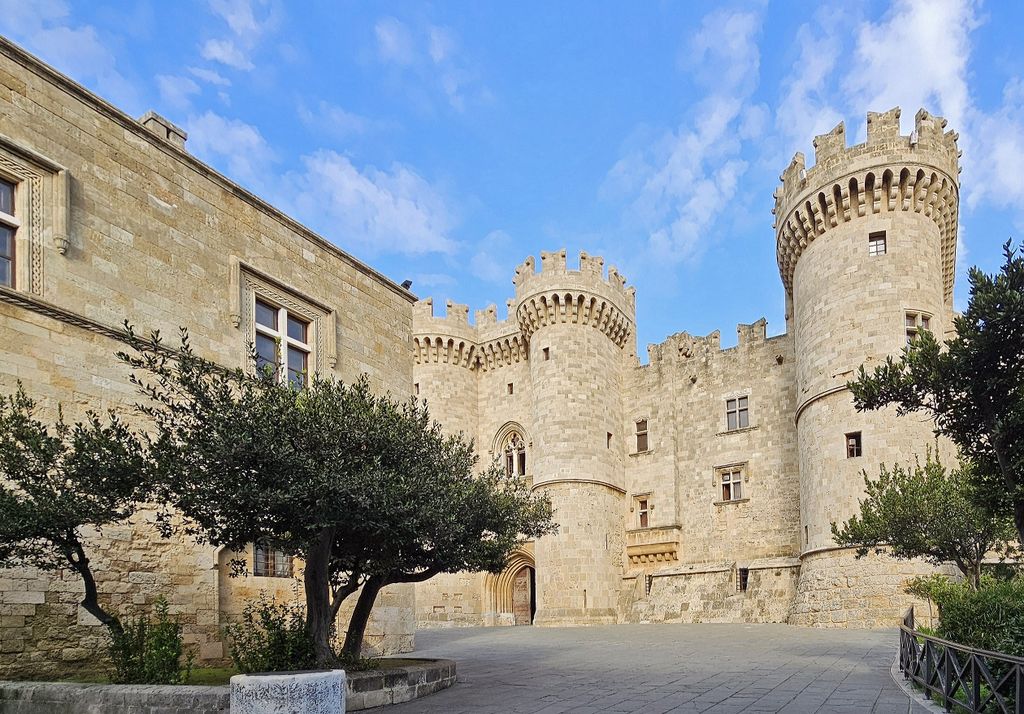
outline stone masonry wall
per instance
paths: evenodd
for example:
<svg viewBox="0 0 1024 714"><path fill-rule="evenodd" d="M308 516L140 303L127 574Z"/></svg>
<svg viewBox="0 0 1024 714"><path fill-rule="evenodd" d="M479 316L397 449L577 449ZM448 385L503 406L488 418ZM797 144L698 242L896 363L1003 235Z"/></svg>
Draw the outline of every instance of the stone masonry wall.
<svg viewBox="0 0 1024 714"><path fill-rule="evenodd" d="M295 304L318 314L313 359L322 371L349 381L366 372L374 388L405 395L413 391L410 353L411 295L126 116L4 40L0 45L0 163L22 177L17 189L24 224L17 237L18 267L14 290L0 288L0 391L11 392L19 379L40 404L42 417L52 417L60 404L69 420L81 419L85 409L112 409L131 418L137 395L115 357L118 327L126 318L143 331L159 329L172 340L179 326L187 326L198 353L228 366L244 365L254 291L270 290L270 298ZM160 594L170 599L172 613L182 616L187 639L203 659L220 658L221 582L213 552L184 540L162 541L153 528L151 514L143 513L129 525L109 529L89 542L103 603L125 615L145 611ZM48 675L93 666L104 636L76 607L80 585L68 574L19 570L0 573L0 676ZM412 644L412 588L381 599L403 649ZM65 253L57 237L69 239Z"/></svg>

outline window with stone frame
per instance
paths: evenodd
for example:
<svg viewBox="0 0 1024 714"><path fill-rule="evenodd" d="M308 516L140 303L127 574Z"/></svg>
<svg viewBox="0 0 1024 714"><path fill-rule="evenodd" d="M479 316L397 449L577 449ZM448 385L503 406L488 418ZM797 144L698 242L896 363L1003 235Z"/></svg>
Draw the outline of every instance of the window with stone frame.
<svg viewBox="0 0 1024 714"><path fill-rule="evenodd" d="M716 473L721 495L720 502L726 502L743 500L745 495L745 465L741 464L717 468Z"/></svg>
<svg viewBox="0 0 1024 714"><path fill-rule="evenodd" d="M312 346L311 321L281 305L257 295L255 299L254 317L256 362L257 369L269 371L296 388L301 388L307 381L310 371Z"/></svg>
<svg viewBox="0 0 1024 714"><path fill-rule="evenodd" d="M638 419L635 423L636 449L636 453L642 453L649 450L648 419Z"/></svg>
<svg viewBox="0 0 1024 714"><path fill-rule="evenodd" d="M845 434L846 454L848 458L856 458L861 457L863 453L862 435L859 431Z"/></svg>
<svg viewBox="0 0 1024 714"><path fill-rule="evenodd" d="M749 427L749 396L740 396L733 398L726 399L726 421L727 431L732 431Z"/></svg>
<svg viewBox="0 0 1024 714"><path fill-rule="evenodd" d="M905 311L905 324L906 342L909 346L918 336L921 331L930 331L930 316L926 313L915 311Z"/></svg>
<svg viewBox="0 0 1024 714"><path fill-rule="evenodd" d="M636 519L637 527L642 528L646 528L650 527L650 513L652 509L650 494L642 494L634 497L634 510L636 514Z"/></svg>
<svg viewBox="0 0 1024 714"><path fill-rule="evenodd" d="M868 256L875 257L885 255L887 251L886 231L881 231L868 234Z"/></svg>
<svg viewBox="0 0 1024 714"><path fill-rule="evenodd" d="M16 234L20 224L15 214L15 197L16 185L12 182L0 179L0 285L7 287L15 287L15 242Z"/></svg>
<svg viewBox="0 0 1024 714"><path fill-rule="evenodd" d="M269 543L258 542L254 544L253 569L253 575L261 577L272 577L291 578L293 571L293 558L281 549L272 547Z"/></svg>
<svg viewBox="0 0 1024 714"><path fill-rule="evenodd" d="M512 431L506 436L502 446L502 451L506 473L510 475L526 476L527 459L526 445L522 435L515 431Z"/></svg>

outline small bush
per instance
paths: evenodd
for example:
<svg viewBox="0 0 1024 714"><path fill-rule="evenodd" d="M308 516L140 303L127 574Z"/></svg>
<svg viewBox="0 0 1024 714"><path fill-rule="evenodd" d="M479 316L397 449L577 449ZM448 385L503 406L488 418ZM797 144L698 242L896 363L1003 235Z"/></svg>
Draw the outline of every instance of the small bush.
<svg viewBox="0 0 1024 714"><path fill-rule="evenodd" d="M937 600L940 610L939 632L941 637L968 646L1020 657L1024 655L1024 578L1001 580L985 578L980 590L974 591L964 587L950 588L937 593Z"/></svg>
<svg viewBox="0 0 1024 714"><path fill-rule="evenodd" d="M316 668L315 645L306 630L304 606L297 603L281 603L261 596L258 600L249 602L245 607L241 621L224 627L229 644L229 653L237 669L243 673L304 670Z"/></svg>
<svg viewBox="0 0 1024 714"><path fill-rule="evenodd" d="M191 673L194 653L189 653L183 660L182 627L178 618L170 619L167 600L160 596L154 604L155 622L144 616L123 622L123 633L111 636L110 655L114 671L110 678L112 682L122 684L180 684L187 683Z"/></svg>

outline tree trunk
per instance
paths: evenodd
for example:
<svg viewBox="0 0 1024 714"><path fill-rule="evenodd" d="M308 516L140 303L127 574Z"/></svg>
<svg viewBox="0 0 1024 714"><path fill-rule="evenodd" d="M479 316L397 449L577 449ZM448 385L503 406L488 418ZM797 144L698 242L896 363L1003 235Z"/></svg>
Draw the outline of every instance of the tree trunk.
<svg viewBox="0 0 1024 714"><path fill-rule="evenodd" d="M325 668L332 666L335 658L330 642L333 619L330 597L329 564L335 529L331 527L322 530L304 554L305 566L303 577L304 581L306 602L306 629L314 643L317 666Z"/></svg>
<svg viewBox="0 0 1024 714"><path fill-rule="evenodd" d="M75 539L65 546L65 555L73 569L78 572L84 583L85 591L81 604L84 609L110 630L112 637L116 638L123 634L123 628L118 618L106 612L100 605L98 599L98 588L90 567L89 561L81 544Z"/></svg>
<svg viewBox="0 0 1024 714"><path fill-rule="evenodd" d="M366 627L374 604L379 591L384 587L386 581L383 576L373 576L364 583L363 588L359 595L355 608L351 617L343 649L343 653L346 658L358 659L360 655Z"/></svg>
<svg viewBox="0 0 1024 714"><path fill-rule="evenodd" d="M998 467L1002 473L1008 489L1012 493L1016 493L1018 481L1010 463L1010 459L1004 451L1004 438L992 436L992 443L993 451L996 457ZM1024 498L1013 496L1013 507L1014 523L1018 533L1018 542L1024 546Z"/></svg>

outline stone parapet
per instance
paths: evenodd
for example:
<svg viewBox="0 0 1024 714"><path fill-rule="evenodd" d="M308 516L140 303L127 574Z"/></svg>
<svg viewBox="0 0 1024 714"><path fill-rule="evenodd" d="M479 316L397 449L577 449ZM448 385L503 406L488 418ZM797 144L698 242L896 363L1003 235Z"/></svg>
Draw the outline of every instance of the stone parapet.
<svg viewBox="0 0 1024 714"><path fill-rule="evenodd" d="M943 280L946 303L951 303L955 265L959 184L959 154L956 131L943 132L947 121L920 109L915 118L915 129L910 136L901 136L899 124L900 111L898 107L883 113L868 112L867 142L846 148L844 123L840 123L831 131L815 138L815 165L807 169L804 155L798 152L780 177L782 184L776 191L774 208L778 267L787 292L792 293L794 266L807 245L836 226L868 216L897 211L912 211L926 216L936 223L941 238Z"/></svg>

